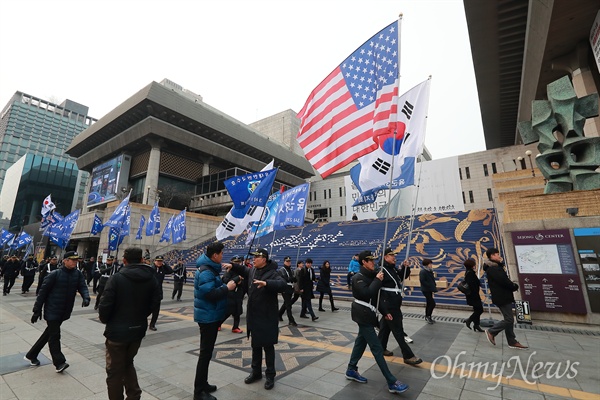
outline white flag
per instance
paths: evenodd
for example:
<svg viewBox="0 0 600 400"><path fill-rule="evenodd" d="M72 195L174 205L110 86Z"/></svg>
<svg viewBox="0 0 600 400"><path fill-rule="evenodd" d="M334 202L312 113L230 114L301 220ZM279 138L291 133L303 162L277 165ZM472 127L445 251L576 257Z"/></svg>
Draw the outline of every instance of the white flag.
<svg viewBox="0 0 600 400"><path fill-rule="evenodd" d="M45 216L57 207L54 204L51 199L51 195L48 195L44 200L42 206L41 212L42 216Z"/></svg>

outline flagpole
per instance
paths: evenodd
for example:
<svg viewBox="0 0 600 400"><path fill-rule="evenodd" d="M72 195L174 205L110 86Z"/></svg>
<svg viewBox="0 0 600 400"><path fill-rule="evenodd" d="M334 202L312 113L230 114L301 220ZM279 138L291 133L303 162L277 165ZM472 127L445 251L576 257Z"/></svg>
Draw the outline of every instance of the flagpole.
<svg viewBox="0 0 600 400"><path fill-rule="evenodd" d="M300 247L300 241L303 236L303 231L306 225L303 225L301 230L300 235L298 239L297 251L296 260L296 265L297 265L299 257Z"/></svg>

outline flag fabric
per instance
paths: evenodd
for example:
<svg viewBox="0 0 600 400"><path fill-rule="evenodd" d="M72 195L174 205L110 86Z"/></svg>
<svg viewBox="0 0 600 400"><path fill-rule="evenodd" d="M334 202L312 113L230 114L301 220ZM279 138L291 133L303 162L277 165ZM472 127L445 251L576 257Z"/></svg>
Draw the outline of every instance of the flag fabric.
<svg viewBox="0 0 600 400"><path fill-rule="evenodd" d="M131 209L130 205L128 205L125 213L125 217L119 231L119 238L120 236L119 244L120 244L125 236L129 236L130 234L131 211Z"/></svg>
<svg viewBox="0 0 600 400"><path fill-rule="evenodd" d="M42 226L45 230L45 232L41 235L46 236L50 236L49 232L52 225L61 222L64 218L60 213L53 211L43 219L45 219L45 224L43 221Z"/></svg>
<svg viewBox="0 0 600 400"><path fill-rule="evenodd" d="M248 244L255 238L259 238L268 234L273 231L274 222L278 211L280 202L281 192L278 192L272 195L271 195L265 207L263 218L259 221L253 222L248 230L248 234L246 244Z"/></svg>
<svg viewBox="0 0 600 400"><path fill-rule="evenodd" d="M26 260L31 253L32 255L34 250L33 241L32 241L27 245L26 250L26 251L23 257L23 260Z"/></svg>
<svg viewBox="0 0 600 400"><path fill-rule="evenodd" d="M0 232L0 246L3 246L12 240L15 236L15 234L13 234L6 230L2 228L2 229Z"/></svg>
<svg viewBox="0 0 600 400"><path fill-rule="evenodd" d="M398 121L396 125L396 132L379 136L377 149L359 159L359 163L351 169L350 175L361 196L352 206L371 203L375 200L377 191L388 188L393 174L392 189L398 189L414 185L414 174L417 157L422 153L424 144L429 98L430 84L431 80L429 78L399 97L399 106L401 110L398 114Z"/></svg>
<svg viewBox="0 0 600 400"><path fill-rule="evenodd" d="M50 240L57 244L61 248L65 249L70 239L72 233L77 223L80 211L81 210L76 210L69 214L61 220L57 220L51 224L47 232Z"/></svg>
<svg viewBox="0 0 600 400"><path fill-rule="evenodd" d="M172 243L175 244L179 243L186 239L186 211L184 208L174 219L172 225Z"/></svg>
<svg viewBox="0 0 600 400"><path fill-rule="evenodd" d="M171 216L166 225L162 235L159 241L159 243L164 241L169 242L171 239L173 221L175 216Z"/></svg>
<svg viewBox="0 0 600 400"><path fill-rule="evenodd" d="M108 246L110 251L116 251L118 247L120 238L119 235L119 229L117 228L110 227L108 238Z"/></svg>
<svg viewBox="0 0 600 400"><path fill-rule="evenodd" d="M11 249L16 250L26 245L28 245L33 242L33 237L25 232L26 231L21 231L21 233L13 240L11 245Z"/></svg>
<svg viewBox="0 0 600 400"><path fill-rule="evenodd" d="M160 232L160 212L158 202L156 202L149 216L147 225L146 226L146 236L152 236Z"/></svg>
<svg viewBox="0 0 600 400"><path fill-rule="evenodd" d="M100 233L103 229L104 226L102 222L102 219L95 214L93 224L90 232L92 235L96 235Z"/></svg>
<svg viewBox="0 0 600 400"><path fill-rule="evenodd" d="M138 230L136 236L136 240L141 240L142 238L142 231L145 221L145 217L142 215L140 219L139 229Z"/></svg>
<svg viewBox="0 0 600 400"><path fill-rule="evenodd" d="M115 228L120 228L125 220L128 208L130 197L130 193L118 206L113 213L109 219L104 225Z"/></svg>
<svg viewBox="0 0 600 400"><path fill-rule="evenodd" d="M224 181L224 183L236 208L242 208L248 205L265 205L269 197L271 189L277 173L277 169L272 169L267 171L262 171L234 177Z"/></svg>
<svg viewBox="0 0 600 400"><path fill-rule="evenodd" d="M274 230L282 230L289 226L302 226L304 223L307 201L309 190L309 182L290 189L282 194L279 204L279 207L274 220Z"/></svg>
<svg viewBox="0 0 600 400"><path fill-rule="evenodd" d="M297 139L304 152L307 159L320 174L324 178L353 161L377 148L377 137L391 132L396 122L399 73L399 24L397 20L372 37L347 58L312 91L298 116L302 120Z"/></svg>
<svg viewBox="0 0 600 400"><path fill-rule="evenodd" d="M42 206L41 212L42 216L45 216L57 207L54 204L51 199L51 195L48 195L44 200Z"/></svg>

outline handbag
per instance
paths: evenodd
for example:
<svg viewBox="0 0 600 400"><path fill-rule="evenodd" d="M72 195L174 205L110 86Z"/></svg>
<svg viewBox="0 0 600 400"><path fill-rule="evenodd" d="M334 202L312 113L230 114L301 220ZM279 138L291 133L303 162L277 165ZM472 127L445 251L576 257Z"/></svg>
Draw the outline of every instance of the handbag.
<svg viewBox="0 0 600 400"><path fill-rule="evenodd" d="M461 292L466 295L468 295L471 293L471 289L467 282L463 281L465 280L460 280L457 285L457 289Z"/></svg>

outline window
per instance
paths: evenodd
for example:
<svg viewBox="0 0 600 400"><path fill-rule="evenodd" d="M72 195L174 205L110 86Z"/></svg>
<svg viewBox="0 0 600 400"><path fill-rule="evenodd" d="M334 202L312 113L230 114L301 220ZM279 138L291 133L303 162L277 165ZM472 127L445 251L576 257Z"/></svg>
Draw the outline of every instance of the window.
<svg viewBox="0 0 600 400"><path fill-rule="evenodd" d="M488 195L488 199L489 201L493 201L493 196L491 188L488 188L487 191Z"/></svg>
<svg viewBox="0 0 600 400"><path fill-rule="evenodd" d="M333 198L332 197L331 189L328 189L328 194L329 198Z"/></svg>
<svg viewBox="0 0 600 400"><path fill-rule="evenodd" d="M497 172L496 164L495 163L491 163L492 169L492 173L494 174L498 173Z"/></svg>
<svg viewBox="0 0 600 400"><path fill-rule="evenodd" d="M527 167L526 168L526 163L524 158L520 158L522 159L518 161L520 161L521 169L526 169Z"/></svg>
<svg viewBox="0 0 600 400"><path fill-rule="evenodd" d="M489 176L488 168L487 164L483 164L484 177L485 175L486 177Z"/></svg>
<svg viewBox="0 0 600 400"><path fill-rule="evenodd" d="M343 187L339 187L339 197L343 197Z"/></svg>
<svg viewBox="0 0 600 400"><path fill-rule="evenodd" d="M459 168L459 174L460 180L464 179L462 177L462 171L460 167Z"/></svg>
<svg viewBox="0 0 600 400"><path fill-rule="evenodd" d="M331 217L332 215L332 209L330 208L328 208L328 215L326 216Z"/></svg>
<svg viewBox="0 0 600 400"><path fill-rule="evenodd" d="M474 203L473 191L469 191L469 197L470 203Z"/></svg>
<svg viewBox="0 0 600 400"><path fill-rule="evenodd" d="M469 167L465 167L466 179L470 179L470 171Z"/></svg>
<svg viewBox="0 0 600 400"><path fill-rule="evenodd" d="M344 216L343 207L344 206L340 206L340 216L342 217Z"/></svg>
<svg viewBox="0 0 600 400"><path fill-rule="evenodd" d="M328 190L324 189L324 199L327 199L327 191Z"/></svg>
<svg viewBox="0 0 600 400"><path fill-rule="evenodd" d="M309 201L312 201L312 192L309 192Z"/></svg>
<svg viewBox="0 0 600 400"><path fill-rule="evenodd" d="M463 203L466 204L465 194L463 190L462 195Z"/></svg>

